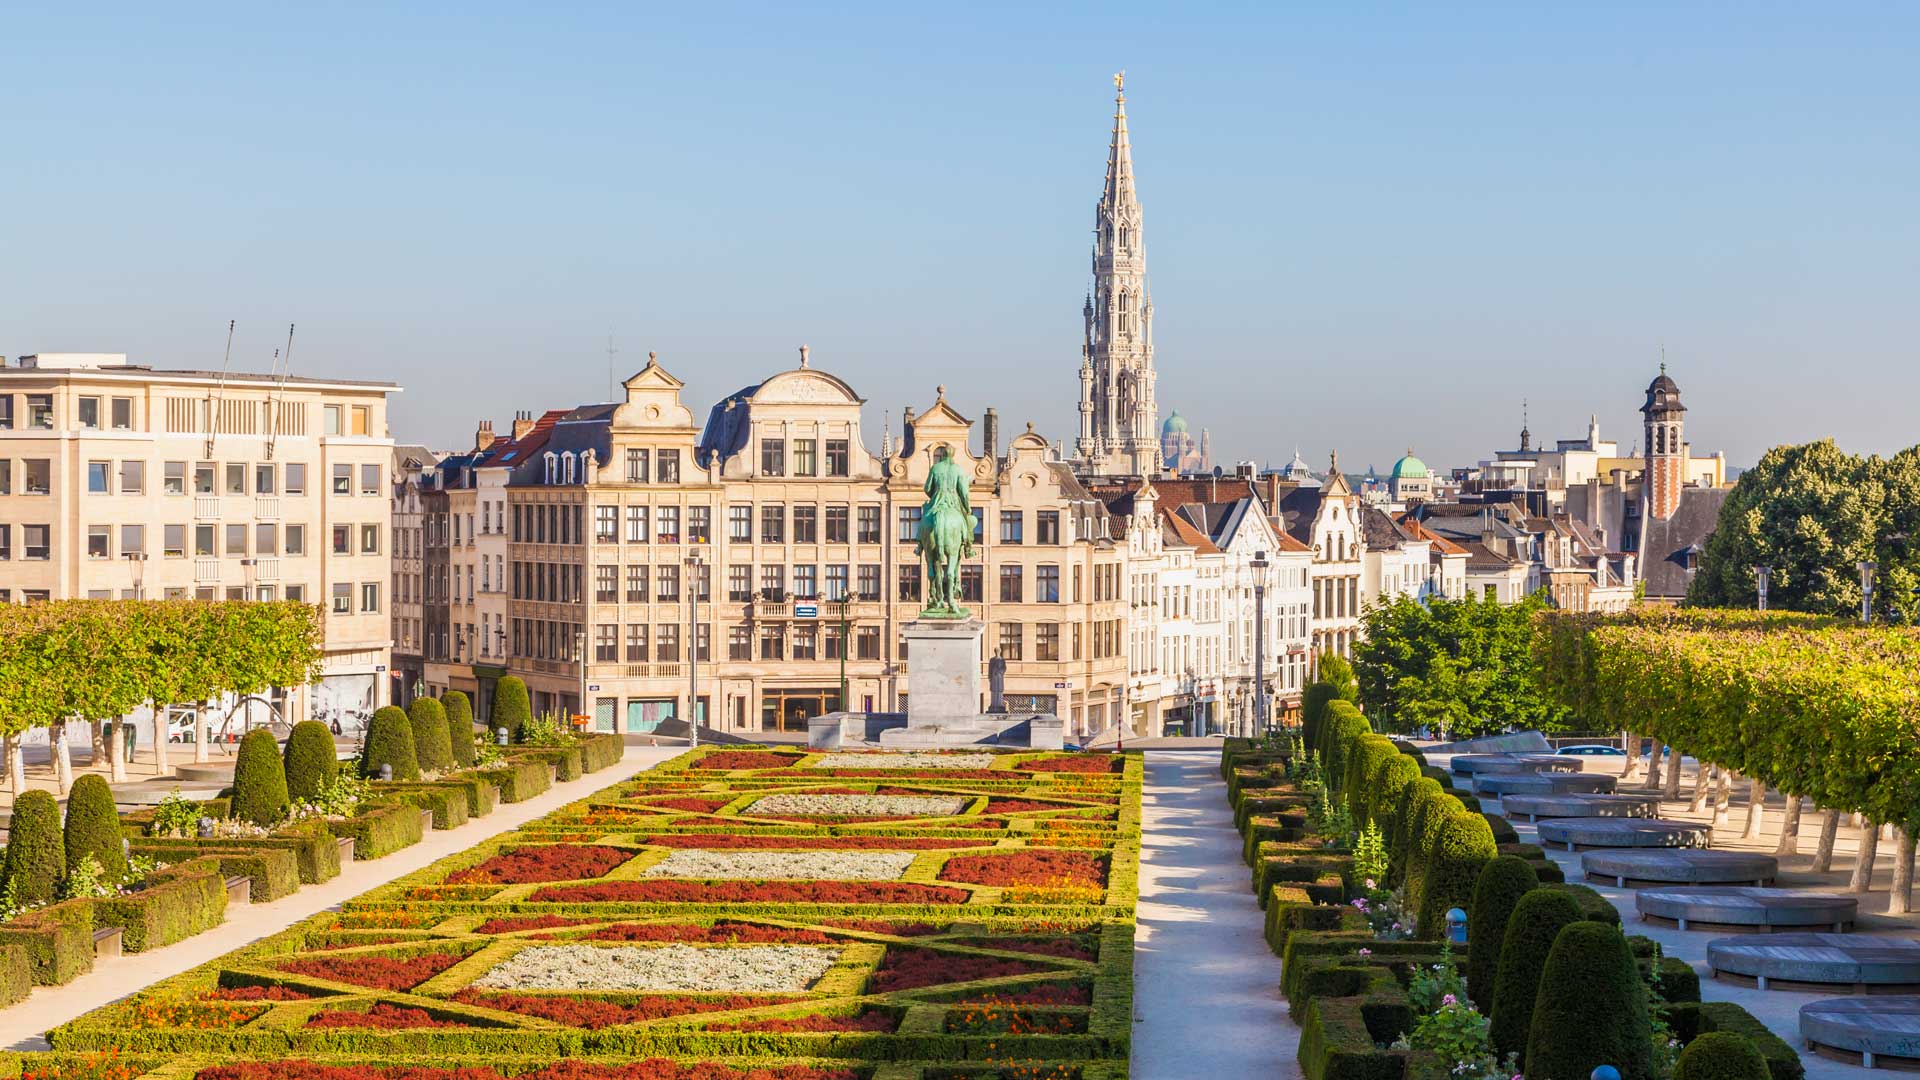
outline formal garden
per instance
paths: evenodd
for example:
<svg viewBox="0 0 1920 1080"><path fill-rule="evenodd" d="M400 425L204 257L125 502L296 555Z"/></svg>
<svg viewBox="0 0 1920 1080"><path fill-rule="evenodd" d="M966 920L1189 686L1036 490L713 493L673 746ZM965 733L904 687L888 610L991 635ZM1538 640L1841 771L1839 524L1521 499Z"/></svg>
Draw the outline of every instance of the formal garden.
<svg viewBox="0 0 1920 1080"><path fill-rule="evenodd" d="M42 1080L302 1078L332 1080L534 1077L653 1080L1115 1080L1126 1075L1131 1022L1133 921L1139 853L1139 757L1050 753L815 754L756 747L696 750L267 938L52 1030L52 1051L13 1058L25 1075Z"/></svg>
<svg viewBox="0 0 1920 1080"><path fill-rule="evenodd" d="M1377 734L1354 702L1358 689L1343 664L1333 663L1307 694L1303 729L1279 740L1229 740L1221 765L1257 901L1265 910L1267 942L1280 959L1279 982L1300 1031L1298 1063L1307 1080L1414 1078L1581 1080L1607 1065L1628 1080L1690 1080L1707 1076L1755 1080L1799 1080L1805 1073L1794 1049L1737 1004L1703 1000L1692 965L1662 955L1655 941L1623 931L1618 910L1589 886L1569 882L1538 846L1521 843L1512 824L1454 785L1451 773L1429 765L1412 745Z"/></svg>

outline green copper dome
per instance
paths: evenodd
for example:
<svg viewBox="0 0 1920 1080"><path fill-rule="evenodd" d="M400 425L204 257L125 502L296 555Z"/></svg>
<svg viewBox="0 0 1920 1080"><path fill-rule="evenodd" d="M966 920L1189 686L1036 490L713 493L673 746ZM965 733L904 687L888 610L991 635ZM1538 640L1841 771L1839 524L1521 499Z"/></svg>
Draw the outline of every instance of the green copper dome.
<svg viewBox="0 0 1920 1080"><path fill-rule="evenodd" d="M1393 467L1391 475L1392 479L1424 479L1430 476L1429 468L1409 450L1407 454L1396 461Z"/></svg>
<svg viewBox="0 0 1920 1080"><path fill-rule="evenodd" d="M1189 430L1188 422L1175 410L1163 423L1160 433L1163 437L1174 434L1186 434Z"/></svg>

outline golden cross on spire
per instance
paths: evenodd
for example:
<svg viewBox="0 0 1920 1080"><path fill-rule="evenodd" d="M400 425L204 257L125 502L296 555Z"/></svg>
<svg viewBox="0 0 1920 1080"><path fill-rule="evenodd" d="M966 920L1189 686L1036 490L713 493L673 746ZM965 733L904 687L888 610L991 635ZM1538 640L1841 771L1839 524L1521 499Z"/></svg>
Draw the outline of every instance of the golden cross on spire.
<svg viewBox="0 0 1920 1080"><path fill-rule="evenodd" d="M1114 74L1113 78L1116 88L1116 94L1123 99L1124 95L1124 82L1125 72L1123 70Z"/></svg>

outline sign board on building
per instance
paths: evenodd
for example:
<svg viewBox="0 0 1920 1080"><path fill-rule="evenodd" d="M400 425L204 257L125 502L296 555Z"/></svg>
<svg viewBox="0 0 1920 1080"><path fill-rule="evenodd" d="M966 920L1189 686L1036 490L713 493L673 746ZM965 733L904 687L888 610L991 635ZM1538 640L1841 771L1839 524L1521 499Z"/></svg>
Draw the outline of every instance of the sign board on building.
<svg viewBox="0 0 1920 1080"><path fill-rule="evenodd" d="M384 672L388 670L386 665L376 665L376 672Z"/></svg>
<svg viewBox="0 0 1920 1080"><path fill-rule="evenodd" d="M587 688L588 692L598 692L602 687L598 684L589 684Z"/></svg>
<svg viewBox="0 0 1920 1080"><path fill-rule="evenodd" d="M1054 683L1054 689L1073 689L1073 681L1058 681Z"/></svg>
<svg viewBox="0 0 1920 1080"><path fill-rule="evenodd" d="M794 610L794 618L818 618L818 605L813 603L796 603Z"/></svg>

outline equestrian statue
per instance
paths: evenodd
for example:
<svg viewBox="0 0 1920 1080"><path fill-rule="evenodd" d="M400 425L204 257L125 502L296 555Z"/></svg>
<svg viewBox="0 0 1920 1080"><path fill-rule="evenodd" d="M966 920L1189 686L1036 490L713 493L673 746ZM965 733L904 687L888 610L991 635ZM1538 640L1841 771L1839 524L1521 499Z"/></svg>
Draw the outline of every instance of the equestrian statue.
<svg viewBox="0 0 1920 1080"><path fill-rule="evenodd" d="M928 603L919 615L923 618L964 619L971 613L961 606L961 560L973 555L974 519L968 495L968 478L945 445L934 452L934 461L924 486L925 496L916 544L924 563Z"/></svg>

